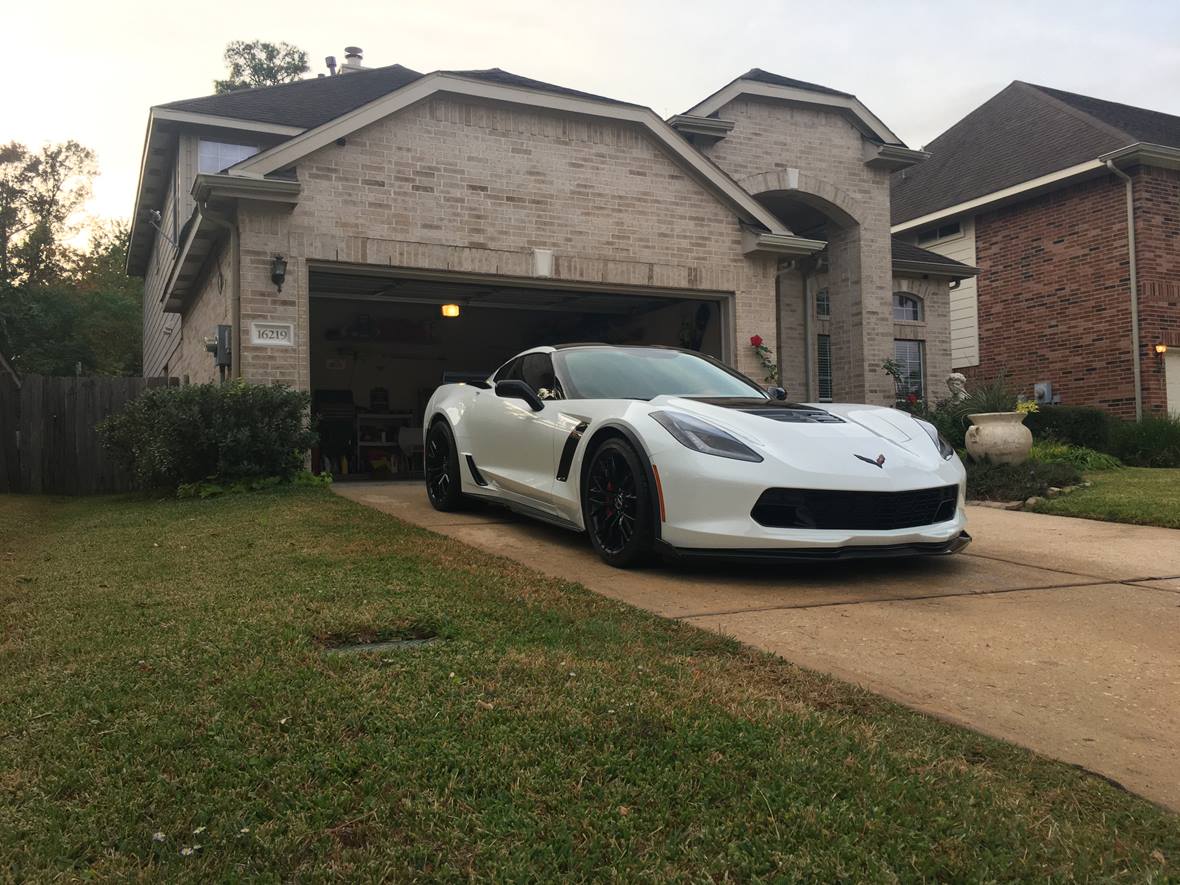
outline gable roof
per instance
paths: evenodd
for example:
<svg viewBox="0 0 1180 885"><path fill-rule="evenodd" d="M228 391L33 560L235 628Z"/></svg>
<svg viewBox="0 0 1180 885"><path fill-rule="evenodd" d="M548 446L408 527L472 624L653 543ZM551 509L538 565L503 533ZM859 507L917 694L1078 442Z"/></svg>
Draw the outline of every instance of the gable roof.
<svg viewBox="0 0 1180 885"><path fill-rule="evenodd" d="M421 77L419 72L396 64L384 67L332 76L300 80L274 86L255 88L171 102L158 107L236 119L298 127L304 129L320 125Z"/></svg>
<svg viewBox="0 0 1180 885"><path fill-rule="evenodd" d="M708 117L717 114L722 107L741 95L751 95L797 103L817 105L834 109L848 119L866 138L877 143L905 147L904 143L886 125L852 94L772 73L759 68L754 68L730 82L685 112L686 116Z"/></svg>
<svg viewBox="0 0 1180 885"><path fill-rule="evenodd" d="M850 93L839 91L832 88L795 79L772 73L759 68L753 68L737 79L753 81L802 89L830 95L853 97Z"/></svg>
<svg viewBox="0 0 1180 885"><path fill-rule="evenodd" d="M773 214L744 190L728 174L685 141L648 107L623 103L494 70L469 72L434 72L236 164L227 171L232 175L262 177L277 174L303 157L359 129L437 93L455 94L600 118L641 126L684 168L732 209L740 218L782 238L786 246L807 254L821 247L816 242L795 237Z"/></svg>
<svg viewBox="0 0 1180 885"><path fill-rule="evenodd" d="M620 105L640 106L630 103L537 80L508 72L498 68L450 71L441 71L440 73L509 86L513 86L561 95Z"/></svg>
<svg viewBox="0 0 1180 885"><path fill-rule="evenodd" d="M1065 170L1101 169L1098 157L1129 145L1144 142L1180 147L1180 117L1091 98L1016 80L926 146L932 157L921 165L892 176L892 220L895 225Z"/></svg>

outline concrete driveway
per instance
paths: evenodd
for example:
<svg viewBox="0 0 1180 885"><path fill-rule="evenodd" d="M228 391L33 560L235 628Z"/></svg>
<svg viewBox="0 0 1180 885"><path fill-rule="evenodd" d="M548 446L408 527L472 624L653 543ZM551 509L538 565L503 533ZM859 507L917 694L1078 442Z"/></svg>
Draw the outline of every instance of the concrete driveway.
<svg viewBox="0 0 1180 885"><path fill-rule="evenodd" d="M333 486L337 493L382 511L653 612L723 632L809 668L834 674L905 704L1100 773L1160 803L1180 810L1180 531L1114 524L971 507L969 529L976 540L966 553L946 558L799 565L657 568L625 573L602 564L583 537L490 507L463 514L442 514L430 508L420 483L344 484Z"/></svg>

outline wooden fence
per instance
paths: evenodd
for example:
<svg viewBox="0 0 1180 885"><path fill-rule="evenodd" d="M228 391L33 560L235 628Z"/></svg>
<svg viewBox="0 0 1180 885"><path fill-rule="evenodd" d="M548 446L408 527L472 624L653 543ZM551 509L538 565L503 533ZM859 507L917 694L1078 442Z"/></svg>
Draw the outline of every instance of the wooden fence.
<svg viewBox="0 0 1180 885"><path fill-rule="evenodd" d="M167 384L163 378L101 377L52 377L32 375L23 378L19 390L9 378L0 377L0 492L75 495L125 491L132 488L131 476L101 445L95 425L124 406L148 387Z"/></svg>

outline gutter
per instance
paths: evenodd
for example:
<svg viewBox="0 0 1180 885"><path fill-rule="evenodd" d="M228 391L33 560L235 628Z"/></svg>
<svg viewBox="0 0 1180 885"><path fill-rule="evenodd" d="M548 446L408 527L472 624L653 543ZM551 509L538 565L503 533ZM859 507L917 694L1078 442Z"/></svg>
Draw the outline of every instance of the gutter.
<svg viewBox="0 0 1180 885"><path fill-rule="evenodd" d="M1126 215L1129 262L1132 351L1134 379L1135 413L1137 422L1143 418L1141 362L1140 349L1139 307L1137 275L1133 179L1123 171L1117 167L1113 159L1107 158L1104 163L1110 171L1125 182Z"/></svg>

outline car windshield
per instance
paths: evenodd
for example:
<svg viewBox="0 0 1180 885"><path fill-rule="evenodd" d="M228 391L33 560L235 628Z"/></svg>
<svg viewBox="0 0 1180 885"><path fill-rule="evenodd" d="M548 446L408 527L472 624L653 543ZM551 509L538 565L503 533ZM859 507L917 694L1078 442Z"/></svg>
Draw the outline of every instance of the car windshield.
<svg viewBox="0 0 1180 885"><path fill-rule="evenodd" d="M577 348L556 351L555 356L564 371L568 398L597 399L650 399L662 395L720 398L766 398L766 394L754 383L717 363L700 355L668 349L633 347Z"/></svg>

